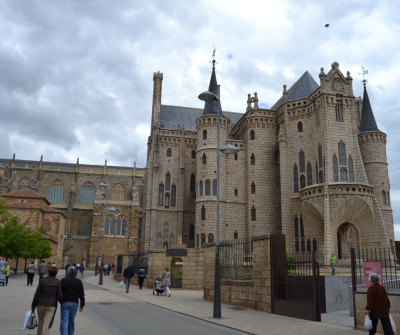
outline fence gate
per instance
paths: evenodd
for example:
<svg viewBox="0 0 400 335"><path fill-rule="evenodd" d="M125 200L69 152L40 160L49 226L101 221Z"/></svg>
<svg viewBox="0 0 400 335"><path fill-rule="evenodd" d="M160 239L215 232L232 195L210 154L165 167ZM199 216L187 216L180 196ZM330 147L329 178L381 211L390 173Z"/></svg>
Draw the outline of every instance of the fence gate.
<svg viewBox="0 0 400 335"><path fill-rule="evenodd" d="M171 273L170 271L171 279L171 287L174 288L182 288L183 264L183 262L181 258L176 258L174 257L171 261Z"/></svg>
<svg viewBox="0 0 400 335"><path fill-rule="evenodd" d="M286 253L285 239L285 235L281 234L271 234L271 272L272 290L271 295L272 309L272 313L292 317L314 321L321 321L321 317L319 297L319 269L315 253L298 253L291 255Z"/></svg>

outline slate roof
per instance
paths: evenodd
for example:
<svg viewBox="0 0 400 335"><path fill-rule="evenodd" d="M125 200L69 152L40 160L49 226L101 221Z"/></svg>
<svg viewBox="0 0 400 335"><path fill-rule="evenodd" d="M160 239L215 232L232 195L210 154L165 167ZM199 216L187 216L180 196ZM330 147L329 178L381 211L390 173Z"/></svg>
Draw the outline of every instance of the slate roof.
<svg viewBox="0 0 400 335"><path fill-rule="evenodd" d="M305 98L309 96L319 88L319 86L307 70L290 88L288 91L288 101L290 101L298 99ZM283 102L283 96L270 108L273 110L278 110L281 106Z"/></svg>
<svg viewBox="0 0 400 335"><path fill-rule="evenodd" d="M360 133L370 131L379 131L379 130L376 123L372 109L369 98L366 88L366 86L364 86L363 103L362 102L361 120L359 130Z"/></svg>
<svg viewBox="0 0 400 335"><path fill-rule="evenodd" d="M161 128L170 129L180 129L183 125L187 131L196 131L196 120L203 115L203 109L186 107L165 105L161 105L160 112L160 124ZM231 121L231 127L238 122L243 115L242 113L224 112L221 113Z"/></svg>
<svg viewBox="0 0 400 335"><path fill-rule="evenodd" d="M220 111L222 110L220 102L220 100L213 100L211 101L207 101L206 100L203 114L206 115L210 114L214 114L214 115L218 113L218 107ZM209 87L208 91L213 93L218 96L219 96L218 84L216 78L215 69L213 66L213 68L210 80Z"/></svg>

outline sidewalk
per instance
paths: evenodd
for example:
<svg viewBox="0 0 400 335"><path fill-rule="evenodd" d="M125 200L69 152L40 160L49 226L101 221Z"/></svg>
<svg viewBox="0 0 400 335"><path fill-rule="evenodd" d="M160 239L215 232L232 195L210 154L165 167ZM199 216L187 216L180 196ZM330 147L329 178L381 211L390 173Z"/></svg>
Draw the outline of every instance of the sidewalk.
<svg viewBox="0 0 400 335"><path fill-rule="evenodd" d="M133 301L138 300L170 310L218 324L253 334L258 334L263 335L267 333L273 335L283 335L294 334L298 335L321 334L333 335L342 334L365 334L365 332L359 331L352 328L330 324L303 320L276 315L265 313L230 305L222 304L222 319L216 319L212 318L213 302L203 300L203 292L199 291L183 290L179 289L175 290L171 289L171 297L153 295L152 289L147 288L139 289L137 285L132 285L129 294L125 294L125 287L120 288L117 281L110 277L106 276L101 287L106 290L113 293L113 298L121 301L120 299ZM86 282L98 286L98 277L93 276L86 278Z"/></svg>

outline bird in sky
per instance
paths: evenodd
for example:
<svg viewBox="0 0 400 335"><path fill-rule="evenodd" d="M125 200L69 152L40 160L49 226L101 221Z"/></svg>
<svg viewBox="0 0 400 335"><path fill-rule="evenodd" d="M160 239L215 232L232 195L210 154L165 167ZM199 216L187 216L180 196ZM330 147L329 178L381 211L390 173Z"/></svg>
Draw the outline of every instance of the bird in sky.
<svg viewBox="0 0 400 335"><path fill-rule="evenodd" d="M325 24L325 28L328 28L330 25L331 24Z"/></svg>

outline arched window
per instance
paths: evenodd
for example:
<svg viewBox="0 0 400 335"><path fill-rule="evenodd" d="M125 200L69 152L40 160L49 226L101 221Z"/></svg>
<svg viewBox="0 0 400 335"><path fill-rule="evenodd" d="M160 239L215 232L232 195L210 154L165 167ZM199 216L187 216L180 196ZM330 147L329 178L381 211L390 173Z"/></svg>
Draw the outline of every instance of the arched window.
<svg viewBox="0 0 400 335"><path fill-rule="evenodd" d="M205 196L210 196L210 180L207 179L205 182Z"/></svg>
<svg viewBox="0 0 400 335"><path fill-rule="evenodd" d="M293 177L294 191L295 193L299 192L298 175L298 168L296 162L293 167Z"/></svg>
<svg viewBox="0 0 400 335"><path fill-rule="evenodd" d="M302 215L300 217L300 236L302 237L306 236L304 234L304 225Z"/></svg>
<svg viewBox="0 0 400 335"><path fill-rule="evenodd" d="M195 175L193 174L191 174L190 181L190 192L195 192Z"/></svg>
<svg viewBox="0 0 400 335"><path fill-rule="evenodd" d="M205 209L204 204L201 209L201 220L205 220L206 218L206 207Z"/></svg>
<svg viewBox="0 0 400 335"><path fill-rule="evenodd" d="M341 169L340 167L340 181L343 182L348 182L348 172L346 168L342 167Z"/></svg>
<svg viewBox="0 0 400 335"><path fill-rule="evenodd" d="M121 233L122 236L126 236L125 235L128 229L127 224L127 222L125 218L122 218L122 222ZM139 221L138 234L139 240L141 237L141 228L142 222L140 218Z"/></svg>
<svg viewBox="0 0 400 335"><path fill-rule="evenodd" d="M206 243L206 236L203 232L203 234L201 234L201 245L202 245Z"/></svg>
<svg viewBox="0 0 400 335"><path fill-rule="evenodd" d="M234 235L234 239L238 239L238 233L235 229Z"/></svg>
<svg viewBox="0 0 400 335"><path fill-rule="evenodd" d="M255 132L256 131L252 130L250 132L250 140L255 140Z"/></svg>
<svg viewBox="0 0 400 335"><path fill-rule="evenodd" d="M112 218L110 220L110 235L114 235L115 233L115 220L116 219Z"/></svg>
<svg viewBox="0 0 400 335"><path fill-rule="evenodd" d="M310 239L307 239L307 252L310 252L311 250L311 243Z"/></svg>
<svg viewBox="0 0 400 335"><path fill-rule="evenodd" d="M158 249L162 249L162 239L161 234L158 234L157 238L156 239L156 248Z"/></svg>
<svg viewBox="0 0 400 335"><path fill-rule="evenodd" d="M298 122L297 127L298 132L303 132L303 123L302 122Z"/></svg>
<svg viewBox="0 0 400 335"><path fill-rule="evenodd" d="M166 192L165 197L165 207L169 207L170 200L170 196L169 192Z"/></svg>
<svg viewBox="0 0 400 335"><path fill-rule="evenodd" d="M25 177L20 180L18 188L19 190L28 189L29 187L30 182L28 178L26 177Z"/></svg>
<svg viewBox="0 0 400 335"><path fill-rule="evenodd" d="M390 197L390 191L387 191L387 205L390 206L391 206Z"/></svg>
<svg viewBox="0 0 400 335"><path fill-rule="evenodd" d="M312 166L310 162L308 162L307 167L307 186L313 185L312 184Z"/></svg>
<svg viewBox="0 0 400 335"><path fill-rule="evenodd" d="M255 165L255 157L254 153L252 153L251 158L251 165Z"/></svg>
<svg viewBox="0 0 400 335"><path fill-rule="evenodd" d="M189 240L194 240L195 234L195 228L194 224L191 224L189 228Z"/></svg>
<svg viewBox="0 0 400 335"><path fill-rule="evenodd" d="M112 189L111 198L113 201L121 201L125 200L125 190L124 186L120 184L116 184Z"/></svg>
<svg viewBox="0 0 400 335"><path fill-rule="evenodd" d="M167 157L171 157L172 156L172 152L171 148L168 148L167 151Z"/></svg>
<svg viewBox="0 0 400 335"><path fill-rule="evenodd" d="M194 150L192 150L191 155L191 159L195 159L196 157L196 151Z"/></svg>
<svg viewBox="0 0 400 335"><path fill-rule="evenodd" d="M306 179L304 175L301 175L300 178L300 188L303 189L306 185Z"/></svg>
<svg viewBox="0 0 400 335"><path fill-rule="evenodd" d="M164 240L168 239L169 233L169 226L167 222L165 222L163 226L163 238Z"/></svg>
<svg viewBox="0 0 400 335"><path fill-rule="evenodd" d="M333 166L333 170L334 182L338 182L339 181L338 172L338 163L336 154L334 154L332 160Z"/></svg>
<svg viewBox="0 0 400 335"><path fill-rule="evenodd" d="M336 117L336 121L339 122L343 122L343 118L342 105L342 101L338 99L337 101L336 99L335 111Z"/></svg>
<svg viewBox="0 0 400 335"><path fill-rule="evenodd" d="M321 171L323 170L319 171L319 182L321 185L324 181L323 176L323 171Z"/></svg>
<svg viewBox="0 0 400 335"><path fill-rule="evenodd" d="M63 201L63 196L64 190L63 183L59 180L54 180L50 187L49 200L50 203L62 203Z"/></svg>
<svg viewBox="0 0 400 335"><path fill-rule="evenodd" d="M345 145L342 140L338 143L339 162L340 165L345 165L347 164L346 157L346 149Z"/></svg>
<svg viewBox="0 0 400 335"><path fill-rule="evenodd" d="M175 235L171 234L169 240L169 244L170 248L172 248L174 244L175 241L174 236Z"/></svg>
<svg viewBox="0 0 400 335"><path fill-rule="evenodd" d="M353 160L351 156L352 155L349 155L348 162L349 176L349 180L350 182L354 182L355 180L354 175Z"/></svg>
<svg viewBox="0 0 400 335"><path fill-rule="evenodd" d="M208 241L209 243L214 241L214 237L212 233L209 233L208 236Z"/></svg>
<svg viewBox="0 0 400 335"><path fill-rule="evenodd" d="M381 192L381 198L382 204L383 206L387 206L386 195L386 193L383 189Z"/></svg>
<svg viewBox="0 0 400 335"><path fill-rule="evenodd" d="M323 146L319 145L318 150L318 158L319 168L322 168L323 166L323 162L322 147Z"/></svg>
<svg viewBox="0 0 400 335"><path fill-rule="evenodd" d="M234 196L237 197L238 195L238 190L236 187L234 190Z"/></svg>
<svg viewBox="0 0 400 335"><path fill-rule="evenodd" d="M199 185L199 196L203 196L203 182L204 181L200 180Z"/></svg>
<svg viewBox="0 0 400 335"><path fill-rule="evenodd" d="M303 150L300 150L299 155L299 172L305 172L305 155Z"/></svg>
<svg viewBox="0 0 400 335"><path fill-rule="evenodd" d="M163 245L163 249L166 250L168 249L168 242L166 241L164 241Z"/></svg>
<svg viewBox="0 0 400 335"><path fill-rule="evenodd" d="M317 242L315 238L313 240L313 251L317 251Z"/></svg>
<svg viewBox="0 0 400 335"><path fill-rule="evenodd" d="M116 235L125 235L126 225L126 219L122 218L118 218L117 223Z"/></svg>
<svg viewBox="0 0 400 335"><path fill-rule="evenodd" d="M238 159L238 154L236 154L238 153L234 154L234 160L237 161Z"/></svg>
<svg viewBox="0 0 400 335"><path fill-rule="evenodd" d="M299 233L298 222L298 218L296 214L295 217L294 221L295 229L295 237L299 237Z"/></svg>
<svg viewBox="0 0 400 335"><path fill-rule="evenodd" d="M252 206L251 213L251 221L256 221L256 210L254 206Z"/></svg>
<svg viewBox="0 0 400 335"><path fill-rule="evenodd" d="M305 242L303 238L301 241L301 251L304 252L305 250Z"/></svg>
<svg viewBox="0 0 400 335"><path fill-rule="evenodd" d="M172 185L171 194L171 207L175 207L176 205L176 185L174 184Z"/></svg>
<svg viewBox="0 0 400 335"><path fill-rule="evenodd" d="M114 224L115 226L114 218L106 218L105 228L104 233L106 235L114 235Z"/></svg>
<svg viewBox="0 0 400 335"><path fill-rule="evenodd" d="M83 215L79 218L78 229L78 235L85 236L90 236L91 234L91 218L87 214Z"/></svg>
<svg viewBox="0 0 400 335"><path fill-rule="evenodd" d="M251 194L256 194L256 186L254 182L254 180L251 185Z"/></svg>
<svg viewBox="0 0 400 335"><path fill-rule="evenodd" d="M84 184L81 189L81 203L84 204L93 204L95 199L95 187L93 183L89 182L88 182Z"/></svg>
<svg viewBox="0 0 400 335"><path fill-rule="evenodd" d="M171 177L169 172L167 172L166 175L166 179L165 190L170 190L170 183Z"/></svg>
<svg viewBox="0 0 400 335"><path fill-rule="evenodd" d="M295 242L295 248L296 252L299 252L300 250L299 246L299 242L297 239Z"/></svg>
<svg viewBox="0 0 400 335"><path fill-rule="evenodd" d="M165 184L161 183L159 185L159 197L158 204L159 206L163 206L164 192L164 185Z"/></svg>
<svg viewBox="0 0 400 335"><path fill-rule="evenodd" d="M207 158L205 153L203 153L202 160L202 164L205 165L207 164Z"/></svg>
<svg viewBox="0 0 400 335"><path fill-rule="evenodd" d="M215 178L213 181L213 196L217 196L217 181Z"/></svg>
<svg viewBox="0 0 400 335"><path fill-rule="evenodd" d="M207 130L203 130L203 140L207 140Z"/></svg>
<svg viewBox="0 0 400 335"><path fill-rule="evenodd" d="M196 245L198 249L200 247L199 242L199 234L197 234L196 237Z"/></svg>

